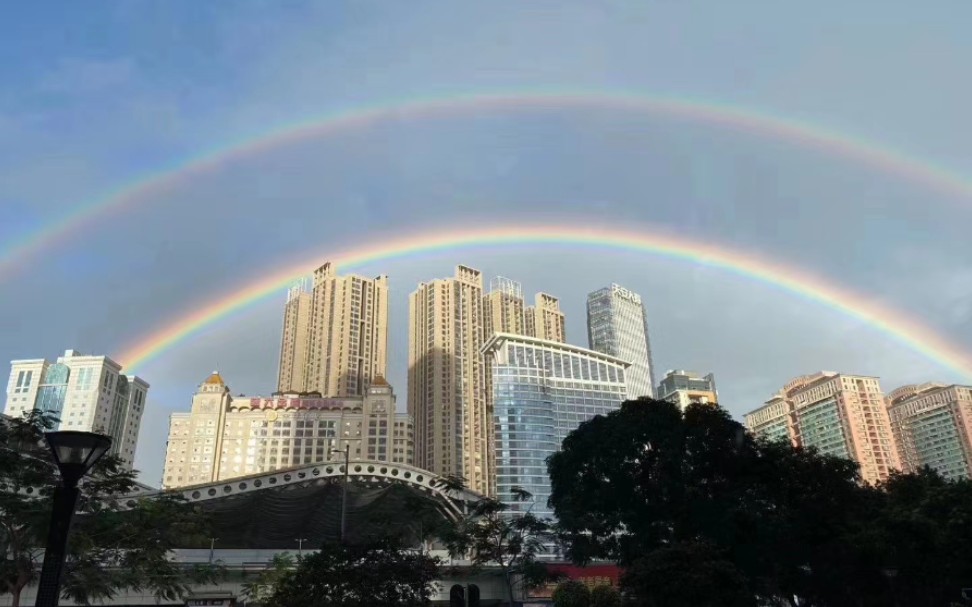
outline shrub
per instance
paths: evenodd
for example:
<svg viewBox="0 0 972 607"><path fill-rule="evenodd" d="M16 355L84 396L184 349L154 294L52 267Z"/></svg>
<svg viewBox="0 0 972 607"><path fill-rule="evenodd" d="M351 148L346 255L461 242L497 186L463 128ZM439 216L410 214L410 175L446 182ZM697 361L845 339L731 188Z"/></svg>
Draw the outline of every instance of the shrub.
<svg viewBox="0 0 972 607"><path fill-rule="evenodd" d="M590 607L591 603L591 592L586 585L578 581L573 580L569 580L559 584L554 591L552 597L555 607Z"/></svg>
<svg viewBox="0 0 972 607"><path fill-rule="evenodd" d="M591 592L591 607L621 607L621 595L617 588L607 585L598 585Z"/></svg>

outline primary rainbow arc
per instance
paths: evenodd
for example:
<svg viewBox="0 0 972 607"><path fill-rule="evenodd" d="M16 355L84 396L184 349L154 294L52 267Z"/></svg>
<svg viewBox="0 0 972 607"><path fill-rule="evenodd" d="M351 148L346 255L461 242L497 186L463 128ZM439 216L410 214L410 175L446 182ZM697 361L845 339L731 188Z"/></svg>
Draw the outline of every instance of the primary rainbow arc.
<svg viewBox="0 0 972 607"><path fill-rule="evenodd" d="M191 312L168 322L152 333L141 337L125 348L118 358L127 369L135 370L236 311L280 292L296 279L306 275L310 269L308 259L318 262L326 259L345 267L427 253L473 247L524 244L540 246L554 244L653 254L717 268L773 286L851 317L964 377L972 378L972 355L917 320L800 268L775 262L751 253L704 241L641 228L636 232L620 228L541 225L519 225L425 232L390 240L384 240L341 252L321 251L255 279L236 291L198 306Z"/></svg>
<svg viewBox="0 0 972 607"><path fill-rule="evenodd" d="M882 145L808 123L736 106L681 97L670 97L623 92L554 91L446 95L438 98L418 98L360 107L282 126L211 149L181 162L138 177L105 195L78 206L61 217L17 238L12 238L0 246L0 278L19 267L31 256L53 246L107 214L149 199L152 195L176 184L246 157L304 140L325 137L394 119L415 119L497 109L604 108L665 115L749 132L823 150L831 154L860 162L893 176L925 185L946 195L972 199L972 182L955 173Z"/></svg>

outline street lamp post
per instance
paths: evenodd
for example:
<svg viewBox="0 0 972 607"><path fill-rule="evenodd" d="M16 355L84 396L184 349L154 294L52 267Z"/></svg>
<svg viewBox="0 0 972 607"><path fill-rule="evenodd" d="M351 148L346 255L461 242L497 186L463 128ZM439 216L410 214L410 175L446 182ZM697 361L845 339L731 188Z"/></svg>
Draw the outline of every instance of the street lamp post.
<svg viewBox="0 0 972 607"><path fill-rule="evenodd" d="M339 540L342 545L345 542L347 506L347 495L350 469L349 465L350 443L346 443L344 450L336 449L330 449L330 453L343 453L345 461L344 472L344 480L342 494L341 522Z"/></svg>
<svg viewBox="0 0 972 607"><path fill-rule="evenodd" d="M45 437L59 471L60 481L54 492L51 519L37 594L36 607L57 607L60 594L61 576L66 555L66 547L72 519L76 509L80 491L78 487L79 482L108 451L111 446L111 438L100 434L72 431L45 432Z"/></svg>
<svg viewBox="0 0 972 607"><path fill-rule="evenodd" d="M307 538L298 538L294 540L298 543L298 556L299 558L302 554L302 546L304 542L308 541Z"/></svg>
<svg viewBox="0 0 972 607"><path fill-rule="evenodd" d="M219 538L213 537L214 538L209 538L211 539L211 543L209 557L209 563L212 564L214 560L215 543L219 540Z"/></svg>

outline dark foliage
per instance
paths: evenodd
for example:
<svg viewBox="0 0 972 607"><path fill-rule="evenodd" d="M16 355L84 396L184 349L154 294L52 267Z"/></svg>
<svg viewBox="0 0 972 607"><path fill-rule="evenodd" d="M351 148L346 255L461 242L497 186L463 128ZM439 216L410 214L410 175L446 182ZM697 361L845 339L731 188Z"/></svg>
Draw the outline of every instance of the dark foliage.
<svg viewBox="0 0 972 607"><path fill-rule="evenodd" d="M439 560L422 553L405 549L397 540L386 538L355 545L326 544L317 552L299 558L296 567L277 576L272 590L265 600L267 607L367 607L418 606L428 604L439 572Z"/></svg>
<svg viewBox="0 0 972 607"><path fill-rule="evenodd" d="M621 595L617 588L609 585L597 585L591 591L591 607L621 607L622 602Z"/></svg>
<svg viewBox="0 0 972 607"><path fill-rule="evenodd" d="M972 559L960 558L972 541L972 481L946 482L931 470L917 475L897 475L877 488L860 483L856 463L789 445L755 440L719 406L692 405L684 413L671 403L641 400L625 403L619 411L586 422L568 436L561 451L548 460L552 484L551 504L560 522L560 534L572 560L611 559L631 569L626 584L639 584L643 591L673 563L705 550L714 575L737 581L749 598L771 605L793 605L826 607L895 605L944 605L960 601L960 588L972 586ZM672 584L672 593L684 587L686 604L701 604L700 583ZM676 595L665 595L659 604L681 605ZM661 579L654 581L655 593L668 586Z"/></svg>
<svg viewBox="0 0 972 607"><path fill-rule="evenodd" d="M575 580L568 580L557 585L552 595L554 607L590 607L592 598L590 589L583 583Z"/></svg>
<svg viewBox="0 0 972 607"><path fill-rule="evenodd" d="M628 568L623 577L622 583L629 595L629 604L646 607L755 607L756 603L753 594L747 587L746 578L725 555L711 546L701 543L680 543L655 550L645 557L637 560Z"/></svg>
<svg viewBox="0 0 972 607"><path fill-rule="evenodd" d="M119 498L135 490L134 472L122 469L119 458L105 456L82 483L77 515L71 533L62 584L62 595L82 604L109 599L123 589L148 590L160 599L175 600L187 593L191 583L212 581L222 574L218 566L184 568L169 559L171 549L199 542L208 535L207 519L180 498L170 497L154 500L139 500L134 508L121 510ZM22 418L0 421L0 591L11 594L14 607L18 606L23 588L35 579L43 553L50 517L53 490L59 483L58 472L43 439L43 433L53 428L57 420L49 414L32 411Z"/></svg>

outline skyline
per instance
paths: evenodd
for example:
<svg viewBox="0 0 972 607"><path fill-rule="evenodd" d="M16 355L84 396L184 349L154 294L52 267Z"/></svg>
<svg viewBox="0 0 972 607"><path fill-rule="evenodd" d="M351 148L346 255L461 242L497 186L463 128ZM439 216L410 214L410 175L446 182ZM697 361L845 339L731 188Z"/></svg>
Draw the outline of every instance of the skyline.
<svg viewBox="0 0 972 607"><path fill-rule="evenodd" d="M233 11L179 1L138 6L111 0L91 6L13 6L0 50L0 197L0 360L51 356L70 348L109 355L151 383L136 464L154 484L169 413L185 409L197 384L217 366L235 392L268 393L275 386L282 306L289 281L328 259L361 276L389 274L389 382L405 395L407 296L420 281L449 274L460 262L559 297L569 343L584 346L584 295L615 281L643 295L657 371L688 368L716 374L723 404L739 419L789 378L826 369L881 377L886 388L929 381L968 383L972 357L972 257L967 227L972 214L972 142L963 128L972 100L972 83L963 78L972 50L964 25L972 18L972 5L950 3L951 20L918 6L877 3L805 7L711 3L495 2L484 5L332 3L236 3ZM614 238L619 227L632 237L625 244ZM537 225L569 234L537 233ZM766 271L754 278L749 262Z"/></svg>

